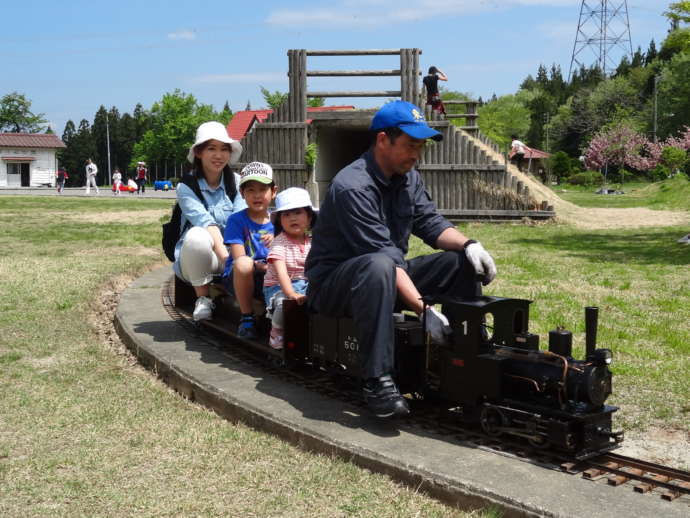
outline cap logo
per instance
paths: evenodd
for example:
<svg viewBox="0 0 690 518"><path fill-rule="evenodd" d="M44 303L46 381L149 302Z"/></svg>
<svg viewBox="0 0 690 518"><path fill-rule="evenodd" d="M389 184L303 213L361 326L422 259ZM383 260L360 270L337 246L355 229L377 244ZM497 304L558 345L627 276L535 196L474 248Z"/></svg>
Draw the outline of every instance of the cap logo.
<svg viewBox="0 0 690 518"><path fill-rule="evenodd" d="M424 118L417 109L412 109L412 114L415 119L415 120L419 121L420 120L424 120Z"/></svg>

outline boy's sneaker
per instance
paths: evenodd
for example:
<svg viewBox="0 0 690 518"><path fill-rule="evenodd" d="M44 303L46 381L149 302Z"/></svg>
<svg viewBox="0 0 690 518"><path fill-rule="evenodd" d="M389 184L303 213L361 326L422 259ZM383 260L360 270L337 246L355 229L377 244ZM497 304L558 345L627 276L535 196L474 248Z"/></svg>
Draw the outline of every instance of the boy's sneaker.
<svg viewBox="0 0 690 518"><path fill-rule="evenodd" d="M195 307L193 313L193 320L196 321L207 320L212 318L213 309L216 307L212 300L209 297L201 296L196 299Z"/></svg>
<svg viewBox="0 0 690 518"><path fill-rule="evenodd" d="M257 338L256 323L254 315L243 315L240 321L237 333L239 337L246 339L253 340Z"/></svg>
<svg viewBox="0 0 690 518"><path fill-rule="evenodd" d="M681 244L690 244L690 234L687 234L678 240L677 242Z"/></svg>

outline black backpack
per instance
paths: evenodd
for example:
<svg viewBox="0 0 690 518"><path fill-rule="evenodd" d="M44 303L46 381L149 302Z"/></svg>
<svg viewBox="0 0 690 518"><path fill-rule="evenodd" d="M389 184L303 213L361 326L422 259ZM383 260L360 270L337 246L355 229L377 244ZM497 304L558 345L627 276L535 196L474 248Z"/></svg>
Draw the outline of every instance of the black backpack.
<svg viewBox="0 0 690 518"><path fill-rule="evenodd" d="M162 225L162 247L166 256L171 262L175 261L174 253L176 245L182 232L180 226L181 226L182 212L178 202L176 203L172 211L170 221ZM180 182L188 186L208 210L208 207L202 194L196 176L192 173L188 173L183 176ZM236 197L237 190L233 173L225 171L224 178L224 186L226 194L231 201Z"/></svg>

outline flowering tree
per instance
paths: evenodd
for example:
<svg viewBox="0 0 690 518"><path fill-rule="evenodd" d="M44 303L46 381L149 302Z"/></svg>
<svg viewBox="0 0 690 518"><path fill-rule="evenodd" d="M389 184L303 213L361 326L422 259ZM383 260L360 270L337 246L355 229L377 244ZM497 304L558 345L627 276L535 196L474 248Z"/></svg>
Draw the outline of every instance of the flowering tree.
<svg viewBox="0 0 690 518"><path fill-rule="evenodd" d="M585 154L585 163L587 167L606 170L608 165L631 168L640 171L649 171L662 164L674 170L679 168L679 163L684 163L681 155L687 156L687 153L690 149L690 127L686 126L678 136L672 136L661 142L651 142L643 135L624 125L611 127L598 133L592 140Z"/></svg>
<svg viewBox="0 0 690 518"><path fill-rule="evenodd" d="M650 169L656 165L660 154L645 136L626 125L618 125L601 131L594 137L584 155L586 165L591 168L605 168L609 165L614 165L620 167L628 167L642 171Z"/></svg>

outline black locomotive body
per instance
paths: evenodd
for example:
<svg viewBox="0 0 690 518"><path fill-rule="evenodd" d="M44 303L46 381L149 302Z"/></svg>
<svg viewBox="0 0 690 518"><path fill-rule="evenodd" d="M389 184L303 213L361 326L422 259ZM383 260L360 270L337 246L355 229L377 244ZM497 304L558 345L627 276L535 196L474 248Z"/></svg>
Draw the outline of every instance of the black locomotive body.
<svg viewBox="0 0 690 518"><path fill-rule="evenodd" d="M586 308L586 356L582 361L572 358L572 333L559 328L549 333L548 350L539 350L539 337L528 332L530 300L485 296L473 299L442 298L426 302L440 305L450 324L451 332L445 345L430 344L421 321L405 314L394 314L395 342L395 378L402 394L430 398L465 422L479 426L490 436L526 439L533 447L560 451L575 459L582 459L614 448L623 440L623 434L612 430L612 415L618 408L604 404L611 392L610 350L596 348L597 308ZM279 356L288 364L303 363L330 370L355 378L359 378L359 345L353 320L313 314L287 299L284 303L285 324L284 335L285 347L280 353L270 349L263 340L247 344ZM223 321L224 330L237 314L231 302L219 305L215 319ZM270 323L264 319L260 327L267 334Z"/></svg>

